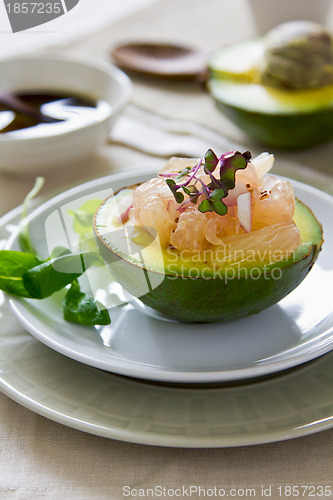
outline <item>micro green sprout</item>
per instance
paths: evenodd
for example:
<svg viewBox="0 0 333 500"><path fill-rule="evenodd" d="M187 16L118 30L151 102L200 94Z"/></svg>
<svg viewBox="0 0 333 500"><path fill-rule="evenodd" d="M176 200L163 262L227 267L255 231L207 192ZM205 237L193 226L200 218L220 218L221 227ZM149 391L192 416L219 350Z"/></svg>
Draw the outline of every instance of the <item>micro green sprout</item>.
<svg viewBox="0 0 333 500"><path fill-rule="evenodd" d="M242 169L246 168L251 158L251 153L247 151L243 153L232 151L222 154L219 158L210 148L206 153L204 158L199 160L198 164L193 167L187 167L182 171L178 173L171 173L161 174L159 175L166 178L166 182L179 206L179 211L190 203L197 204L200 197L200 202L198 206L199 211L203 212L214 212L220 215L226 215L228 208L222 200L227 196L229 191L235 187L235 179L236 171ZM205 183L199 175L197 174L202 166L205 174L209 176L209 182ZM185 200L184 193L189 196L189 200ZM197 184L200 185L199 189Z"/></svg>

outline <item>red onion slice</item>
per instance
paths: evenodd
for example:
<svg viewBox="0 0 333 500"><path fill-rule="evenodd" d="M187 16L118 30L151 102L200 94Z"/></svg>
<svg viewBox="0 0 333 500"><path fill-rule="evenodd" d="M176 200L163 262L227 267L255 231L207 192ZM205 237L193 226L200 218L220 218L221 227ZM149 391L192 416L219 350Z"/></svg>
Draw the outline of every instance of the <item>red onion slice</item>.
<svg viewBox="0 0 333 500"><path fill-rule="evenodd" d="M247 232L251 232L252 224L252 197L251 192L247 192L238 196L237 201L237 211L239 222L242 228Z"/></svg>

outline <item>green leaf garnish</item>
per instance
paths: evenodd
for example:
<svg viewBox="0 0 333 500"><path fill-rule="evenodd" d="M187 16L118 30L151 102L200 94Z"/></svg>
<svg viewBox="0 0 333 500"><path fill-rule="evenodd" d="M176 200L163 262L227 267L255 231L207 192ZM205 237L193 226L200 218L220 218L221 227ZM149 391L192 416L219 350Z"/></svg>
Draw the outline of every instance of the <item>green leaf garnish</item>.
<svg viewBox="0 0 333 500"><path fill-rule="evenodd" d="M30 192L26 196L23 202L22 207L22 212L20 224L20 231L18 237L19 244L22 250L22 251L30 253L34 255L38 256L36 251L31 241L28 225L26 221L28 214L29 205L32 200L36 197L42 188L44 184L45 180L43 177L37 177L34 186Z"/></svg>
<svg viewBox="0 0 333 500"><path fill-rule="evenodd" d="M38 299L43 299L64 288L83 274L88 267L95 264L100 264L100 259L98 255L91 252L83 253L62 255L54 259L43 262L36 266L31 268L24 273L22 277L24 286L31 297Z"/></svg>
<svg viewBox="0 0 333 500"><path fill-rule="evenodd" d="M59 245L53 249L49 258L45 259L40 259L31 241L28 224L26 222L30 202L38 193L44 183L44 179L38 178L33 189L26 197L24 201L20 226L19 243L23 251L5 250L0 250L0 290L18 297L33 299L43 299L64 288L71 285L66 295L63 306L63 313L66 320L87 325L100 324L110 324L110 318L108 312L104 309L100 309L91 296L80 291L77 279L85 272L88 267L103 264L102 259L97 251L89 251L73 254L69 249ZM77 212L72 212L74 219L74 229L84 240L92 231L92 216L102 200L87 200Z"/></svg>
<svg viewBox="0 0 333 500"><path fill-rule="evenodd" d="M5 292L16 296L30 298L32 297L25 287L23 281L23 275L29 270L40 264L41 262L35 255L23 252L6 250L0 250L0 289Z"/></svg>
<svg viewBox="0 0 333 500"><path fill-rule="evenodd" d="M98 325L107 325L111 323L111 320L108 311L105 309L99 309L92 296L86 294L81 291L78 281L74 280L70 288L67 292L63 301L63 310L64 320L89 326Z"/></svg>

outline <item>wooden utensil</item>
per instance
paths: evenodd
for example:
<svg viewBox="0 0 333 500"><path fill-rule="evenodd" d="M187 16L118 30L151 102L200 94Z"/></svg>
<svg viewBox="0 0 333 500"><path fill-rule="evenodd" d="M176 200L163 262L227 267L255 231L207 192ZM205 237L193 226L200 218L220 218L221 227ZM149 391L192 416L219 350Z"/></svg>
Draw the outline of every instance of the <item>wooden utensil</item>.
<svg viewBox="0 0 333 500"><path fill-rule="evenodd" d="M40 122L49 123L58 122L63 120L52 117L43 113L26 103L13 93L7 92L0 92L0 106L2 106L6 109L34 118Z"/></svg>
<svg viewBox="0 0 333 500"><path fill-rule="evenodd" d="M113 59L116 64L124 69L144 76L172 80L196 80L201 81L205 79L206 73L206 55L203 53L189 47L178 45L158 43L144 43L134 42L120 45L113 49L111 53Z"/></svg>

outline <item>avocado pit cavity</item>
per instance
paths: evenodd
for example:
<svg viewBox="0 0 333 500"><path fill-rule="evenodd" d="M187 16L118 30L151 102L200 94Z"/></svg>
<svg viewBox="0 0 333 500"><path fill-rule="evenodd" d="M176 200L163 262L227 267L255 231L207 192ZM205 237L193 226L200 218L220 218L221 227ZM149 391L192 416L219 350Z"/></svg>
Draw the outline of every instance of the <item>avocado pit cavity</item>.
<svg viewBox="0 0 333 500"><path fill-rule="evenodd" d="M262 63L261 74L262 83L274 87L290 89L305 89L316 88L328 85L333 82L333 39L331 34L320 25L309 21L291 21L280 25L272 29L265 37L265 50Z"/></svg>

